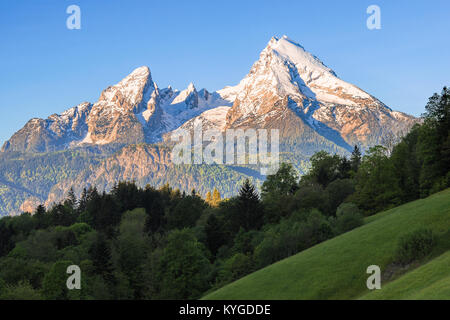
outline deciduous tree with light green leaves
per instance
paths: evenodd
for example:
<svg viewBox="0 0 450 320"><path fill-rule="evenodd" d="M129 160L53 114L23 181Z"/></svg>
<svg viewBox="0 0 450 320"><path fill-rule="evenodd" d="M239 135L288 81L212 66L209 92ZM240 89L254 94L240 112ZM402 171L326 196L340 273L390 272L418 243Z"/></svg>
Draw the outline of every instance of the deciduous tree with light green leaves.
<svg viewBox="0 0 450 320"><path fill-rule="evenodd" d="M211 265L205 254L205 247L197 240L192 231L188 229L182 230L175 230L168 236L167 245L164 249L160 258L157 274L160 280L160 286L161 290L158 295L158 298L167 299L194 299L199 298L204 291L208 288L208 276L211 271Z"/></svg>

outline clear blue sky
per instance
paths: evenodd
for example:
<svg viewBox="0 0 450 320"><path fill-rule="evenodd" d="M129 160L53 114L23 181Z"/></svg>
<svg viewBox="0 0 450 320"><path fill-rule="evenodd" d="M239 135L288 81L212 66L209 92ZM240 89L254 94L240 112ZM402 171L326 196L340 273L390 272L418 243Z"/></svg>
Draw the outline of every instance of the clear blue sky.
<svg viewBox="0 0 450 320"><path fill-rule="evenodd" d="M450 83L450 0L418 1L397 0L393 1L365 0L344 1L260 0L139 1L93 0L35 0L21 1L9 0L0 2L0 144L6 140L32 117L45 118L53 113L58 113L83 101L95 102L104 88L117 82L138 66L148 65L156 82L161 87L169 85L183 90L192 80L198 89L203 87L213 90L238 83L244 76L272 36L286 34L317 56L343 79L357 85L395 109L416 115L422 113L428 97ZM81 7L82 30L67 30L66 25L66 8L73 3ZM366 28L366 8L372 4L380 5L382 29L371 31Z"/></svg>

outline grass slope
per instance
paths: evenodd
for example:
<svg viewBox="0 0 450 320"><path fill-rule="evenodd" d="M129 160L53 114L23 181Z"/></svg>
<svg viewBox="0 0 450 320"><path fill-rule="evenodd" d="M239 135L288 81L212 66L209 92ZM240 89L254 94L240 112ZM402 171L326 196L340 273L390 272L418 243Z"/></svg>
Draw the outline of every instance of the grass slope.
<svg viewBox="0 0 450 320"><path fill-rule="evenodd" d="M450 299L450 251L447 252L424 265L387 284L380 290L373 291L363 296L362 299L367 299L371 300L382 299Z"/></svg>
<svg viewBox="0 0 450 320"><path fill-rule="evenodd" d="M205 299L219 300L234 299L283 299L287 300L298 299L350 299L357 298L369 293L366 284L367 277L366 270L369 265L379 265L383 271L392 261L399 238L404 235L424 226L431 229L439 237L444 238L450 228L450 188L430 197L412 202L381 213L371 219L363 226L325 242L249 275L206 296ZM432 283L423 291L415 297L426 298L428 292L432 297L435 289L443 294L447 293L448 279L444 277L440 281ZM421 276L420 269L416 269L416 275ZM415 279L411 271L407 275ZM433 262L440 266L439 260ZM397 297L394 292L391 297ZM435 265L432 261L431 268ZM403 282L398 282L400 287ZM404 277L391 283L399 281Z"/></svg>

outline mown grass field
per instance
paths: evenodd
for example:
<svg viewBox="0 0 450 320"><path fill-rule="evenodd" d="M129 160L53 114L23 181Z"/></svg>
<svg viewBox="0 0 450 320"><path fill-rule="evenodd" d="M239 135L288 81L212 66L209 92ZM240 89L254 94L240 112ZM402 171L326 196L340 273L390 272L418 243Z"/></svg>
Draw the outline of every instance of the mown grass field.
<svg viewBox="0 0 450 320"><path fill-rule="evenodd" d="M407 298L416 299L450 299L448 289L450 278L441 272L449 263L448 252L420 267L410 271L389 283L383 284L381 292L371 293L366 286L366 281L369 275L365 272L369 265L379 265L382 271L393 261L399 237L423 227L432 229L438 240L437 250L443 252L449 248L448 243L450 224L450 188L430 197L412 202L381 213L366 220L366 224L360 227L258 271L207 295L204 299L218 300L237 299L281 299L285 300L304 299L356 299L360 297L368 298L395 299ZM431 271L433 275L424 278L424 274Z"/></svg>

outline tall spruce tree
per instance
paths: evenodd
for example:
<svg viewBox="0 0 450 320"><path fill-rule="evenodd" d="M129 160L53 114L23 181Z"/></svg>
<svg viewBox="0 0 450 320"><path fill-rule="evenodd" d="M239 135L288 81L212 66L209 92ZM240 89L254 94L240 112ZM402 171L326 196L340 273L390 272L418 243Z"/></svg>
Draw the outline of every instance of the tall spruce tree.
<svg viewBox="0 0 450 320"><path fill-rule="evenodd" d="M352 168L353 172L357 172L359 167L361 163L361 159L362 159L360 148L356 145L355 144L353 151L351 155L350 161L351 165L351 170Z"/></svg>
<svg viewBox="0 0 450 320"><path fill-rule="evenodd" d="M113 269L111 251L105 235L101 233L99 233L96 238L89 251L90 256L93 263L94 269L96 273L102 275L105 281L111 283L113 280Z"/></svg>
<svg viewBox="0 0 450 320"><path fill-rule="evenodd" d="M263 215L264 217L263 207L261 203L259 195L254 185L253 186L247 178L244 183L239 192L238 199L238 205L240 213L240 224L245 230L249 230L258 229L262 226L263 222Z"/></svg>

